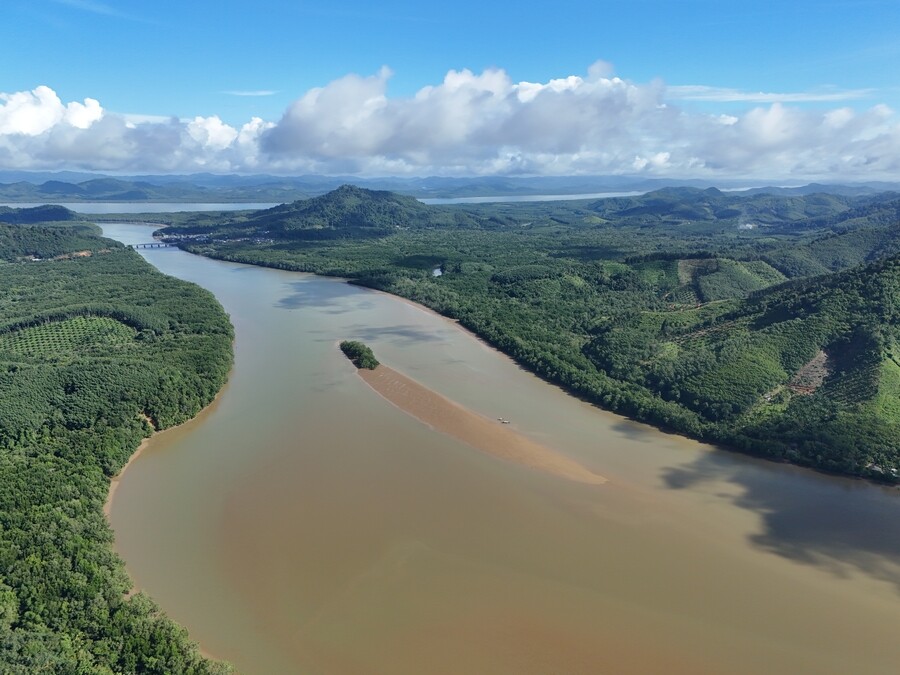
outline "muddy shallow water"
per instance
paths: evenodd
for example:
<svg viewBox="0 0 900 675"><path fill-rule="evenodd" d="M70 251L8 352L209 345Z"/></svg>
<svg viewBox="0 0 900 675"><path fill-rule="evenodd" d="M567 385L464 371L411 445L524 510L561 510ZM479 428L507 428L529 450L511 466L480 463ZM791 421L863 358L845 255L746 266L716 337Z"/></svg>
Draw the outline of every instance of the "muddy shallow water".
<svg viewBox="0 0 900 675"><path fill-rule="evenodd" d="M237 330L235 370L219 400L192 423L158 435L122 476L110 510L117 546L133 578L210 653L233 662L242 673L889 673L900 663L900 495L896 491L748 458L656 431L586 405L531 376L448 321L401 300L331 279L207 260L171 248L141 252L161 270L212 289L230 314ZM373 392L334 345L341 339L365 340L381 361L467 408L493 419L509 419L513 429L609 479L602 485L580 484L482 453L413 419ZM151 227L103 225L107 235L128 242L148 241Z"/></svg>

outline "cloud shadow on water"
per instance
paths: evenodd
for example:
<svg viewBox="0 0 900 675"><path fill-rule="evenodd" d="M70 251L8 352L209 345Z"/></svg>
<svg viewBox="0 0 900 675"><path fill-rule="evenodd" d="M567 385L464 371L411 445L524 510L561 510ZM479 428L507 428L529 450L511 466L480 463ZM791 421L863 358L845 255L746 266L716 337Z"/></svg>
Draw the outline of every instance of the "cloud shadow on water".
<svg viewBox="0 0 900 675"><path fill-rule="evenodd" d="M291 292L280 299L275 303L275 307L290 310L308 308L319 310L329 314L342 314L374 308L374 302L361 293L359 289L344 283L323 283L317 280L311 281L301 281L290 283Z"/></svg>
<svg viewBox="0 0 900 675"><path fill-rule="evenodd" d="M900 595L900 491L855 480L827 476L808 470L752 458L738 457L726 452L705 453L689 464L668 468L661 474L665 486L675 490L696 489L724 481L741 487L739 494L724 496L740 508L752 511L760 516L763 531L749 536L751 545L797 562L825 569L839 577L847 577L851 571L858 571L891 583Z"/></svg>
<svg viewBox="0 0 900 675"><path fill-rule="evenodd" d="M631 440L646 443L658 444L659 434L659 430L640 423L634 422L628 419L623 418L612 425L613 431L622 435Z"/></svg>
<svg viewBox="0 0 900 675"><path fill-rule="evenodd" d="M365 341L374 341L378 339L388 339L396 344L407 345L426 342L439 343L444 341L444 337L439 333L421 328L415 325L406 325L400 324L392 326L366 326L358 324L349 328L349 338Z"/></svg>

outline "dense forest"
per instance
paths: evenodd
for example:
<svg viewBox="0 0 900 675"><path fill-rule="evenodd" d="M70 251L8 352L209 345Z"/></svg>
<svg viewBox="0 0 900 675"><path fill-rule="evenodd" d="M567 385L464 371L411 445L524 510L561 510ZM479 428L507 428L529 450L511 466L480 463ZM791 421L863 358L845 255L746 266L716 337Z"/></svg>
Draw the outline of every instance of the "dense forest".
<svg viewBox="0 0 900 675"><path fill-rule="evenodd" d="M129 595L132 585L112 547L112 532L102 512L112 477L120 470L145 436L189 419L216 396L231 368L232 327L214 296L196 286L161 275L135 252L100 236L90 224L0 227L0 486L0 673L220 673L229 668L202 658L182 628L172 622L143 594Z"/></svg>
<svg viewBox="0 0 900 675"><path fill-rule="evenodd" d="M173 215L162 235L191 251L218 258L343 277L423 303L464 325L539 375L600 406L655 425L760 455L836 472L896 481L900 467L900 366L896 304L900 290L900 193L874 195L725 193L715 189L669 188L639 196L597 200L447 207L424 206L400 196L346 186L324 196L254 213Z"/></svg>

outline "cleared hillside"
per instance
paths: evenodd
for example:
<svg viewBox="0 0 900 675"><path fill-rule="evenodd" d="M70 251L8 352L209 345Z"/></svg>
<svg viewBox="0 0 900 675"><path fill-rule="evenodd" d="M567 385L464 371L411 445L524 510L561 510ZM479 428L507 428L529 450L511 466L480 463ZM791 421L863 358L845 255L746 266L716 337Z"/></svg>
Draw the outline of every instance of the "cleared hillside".
<svg viewBox="0 0 900 675"><path fill-rule="evenodd" d="M897 418L896 314L900 223L891 219L891 196L732 195L713 190L666 190L634 198L518 206L496 205L434 211L398 196L343 187L329 195L219 223L207 223L202 237L193 235L195 225L169 228L162 233L195 252L225 259L339 276L418 301L458 321L544 378L606 408L695 437L722 442L749 452L839 472L891 480L900 464ZM341 232L329 237L301 233ZM258 236L247 236L249 222Z"/></svg>

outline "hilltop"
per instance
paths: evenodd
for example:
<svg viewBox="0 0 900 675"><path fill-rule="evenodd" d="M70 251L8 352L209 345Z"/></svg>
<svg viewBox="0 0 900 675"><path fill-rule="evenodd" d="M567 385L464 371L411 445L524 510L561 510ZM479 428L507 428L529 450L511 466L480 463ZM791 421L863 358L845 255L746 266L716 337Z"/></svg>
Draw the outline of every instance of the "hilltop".
<svg viewBox="0 0 900 675"><path fill-rule="evenodd" d="M165 234L172 235L213 236L219 238L250 238L260 240L288 239L313 241L320 240L386 237L400 231L409 229L479 227L491 223L486 219L451 208L426 205L414 198L386 191L370 190L350 185L344 185L324 195L277 206L268 209L229 215L223 220L212 220L206 215L189 216Z"/></svg>
<svg viewBox="0 0 900 675"><path fill-rule="evenodd" d="M247 226L262 228L292 236L300 236L300 231L307 231L302 236L309 236L309 230L340 232L346 235L377 234L388 234L397 229L455 226L475 226L479 224L475 218L461 211L426 205L414 198L386 191L369 190L351 185L344 185L324 195L279 206L258 212L247 219Z"/></svg>
<svg viewBox="0 0 900 675"><path fill-rule="evenodd" d="M843 473L891 480L900 466L900 372L895 298L900 296L900 202L896 193L854 196L816 193L802 195L728 194L712 189L666 189L636 197L535 204L429 208L407 197L346 186L321 197L220 221L199 215L163 233L193 252L225 259L338 276L415 300L463 324L537 374L605 408L694 437L721 442L745 451Z"/></svg>

